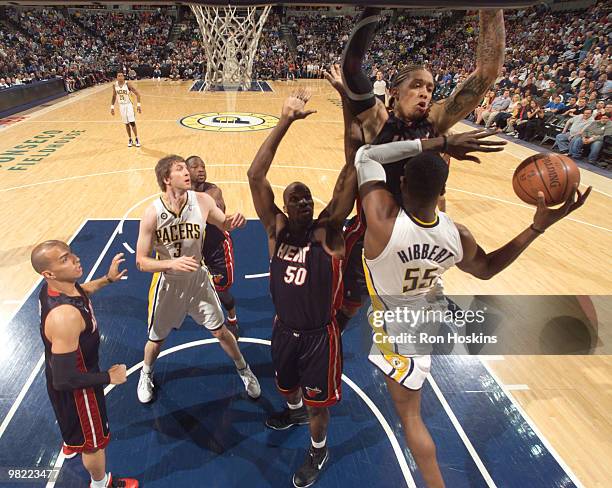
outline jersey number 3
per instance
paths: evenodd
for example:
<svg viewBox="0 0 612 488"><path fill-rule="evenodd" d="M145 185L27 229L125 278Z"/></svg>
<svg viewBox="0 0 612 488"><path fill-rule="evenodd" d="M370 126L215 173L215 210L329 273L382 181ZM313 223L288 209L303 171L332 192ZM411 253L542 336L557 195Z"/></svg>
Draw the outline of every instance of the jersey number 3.
<svg viewBox="0 0 612 488"><path fill-rule="evenodd" d="M176 251L173 255L173 257L177 258L181 256L181 252L182 244L181 242L177 242L173 244L175 245L174 246L176 250Z"/></svg>
<svg viewBox="0 0 612 488"><path fill-rule="evenodd" d="M284 277L284 281L288 284L292 283L298 286L302 286L305 282L307 274L306 268L299 267L293 266L287 266L286 272Z"/></svg>

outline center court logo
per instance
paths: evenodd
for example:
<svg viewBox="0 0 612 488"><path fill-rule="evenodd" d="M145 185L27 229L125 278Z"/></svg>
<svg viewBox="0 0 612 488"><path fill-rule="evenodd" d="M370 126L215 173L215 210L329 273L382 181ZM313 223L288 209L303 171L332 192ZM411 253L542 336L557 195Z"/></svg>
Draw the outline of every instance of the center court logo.
<svg viewBox="0 0 612 488"><path fill-rule="evenodd" d="M216 132L245 132L270 129L277 125L279 119L273 116L257 113L231 112L210 112L204 113L194 114L183 118L179 121L181 125L192 129Z"/></svg>

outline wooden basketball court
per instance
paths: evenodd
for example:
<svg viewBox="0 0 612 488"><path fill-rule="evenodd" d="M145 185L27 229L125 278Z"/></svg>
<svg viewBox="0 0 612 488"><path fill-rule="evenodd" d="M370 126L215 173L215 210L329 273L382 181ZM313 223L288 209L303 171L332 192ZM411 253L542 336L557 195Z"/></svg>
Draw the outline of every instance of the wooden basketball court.
<svg viewBox="0 0 612 488"><path fill-rule="evenodd" d="M127 136L118 115L110 116L111 84L90 88L21 115L25 119L0 127L0 206L0 225L7 230L0 243L0 316L3 324L11 319L39 278L30 267L29 255L34 244L47 239L69 240L85 219L139 218L148 202L159 192L152 167L166 154L199 155L207 162L208 179L222 187L229 212L240 211L250 218L256 218L245 173L268 130L249 129L239 132L197 130L183 125L178 121L193 114L237 112L278 117L285 96L296 86L308 86L314 93L308 106L319 111L306 120L296 122L281 145L269 175L279 201L285 185L299 179L308 185L316 198L316 211L321 209L330 196L338 172L344 161L342 116L337 95L323 80L271 83L274 92L250 92L190 93L188 83L143 81L135 83L141 93L143 113L136 118L142 148L127 148ZM482 360L507 388L536 426L586 487L609 487L612 431L612 360L610 356L509 356ZM595 187L585 206L546 232L507 270L490 281L478 281L453 268L445 277L445 287L448 294L487 295L589 295L598 318L599 347L612 340L609 302L612 237L612 180L582 169L582 184ZM447 197L447 210L454 220L467 225L486 251L502 245L530 224L534 210L521 202L513 193L511 179L514 168L534 150L510 142L503 153L482 157L482 164L452 161ZM466 130L470 127L459 123L455 130Z"/></svg>

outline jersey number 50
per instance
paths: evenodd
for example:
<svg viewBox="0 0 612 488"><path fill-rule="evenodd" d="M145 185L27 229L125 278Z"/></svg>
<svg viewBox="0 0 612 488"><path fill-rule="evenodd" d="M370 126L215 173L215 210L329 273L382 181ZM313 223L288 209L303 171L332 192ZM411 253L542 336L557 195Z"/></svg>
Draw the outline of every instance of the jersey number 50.
<svg viewBox="0 0 612 488"><path fill-rule="evenodd" d="M299 267L293 266L287 266L286 272L284 277L284 281L288 284L292 283L298 286L302 286L305 282L307 276L307 272L306 268Z"/></svg>

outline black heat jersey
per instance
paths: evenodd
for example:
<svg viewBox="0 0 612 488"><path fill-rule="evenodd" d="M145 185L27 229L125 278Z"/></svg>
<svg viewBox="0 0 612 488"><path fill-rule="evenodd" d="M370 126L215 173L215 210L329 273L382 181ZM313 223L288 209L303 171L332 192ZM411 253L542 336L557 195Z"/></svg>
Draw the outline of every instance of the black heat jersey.
<svg viewBox="0 0 612 488"><path fill-rule="evenodd" d="M206 256L210 256L221 247L227 237L227 233L223 232L217 226L207 223L203 246L203 254L206 264ZM210 189L215 188L217 186L209 182L205 182L197 187L194 186L194 191L201 192L205 192Z"/></svg>
<svg viewBox="0 0 612 488"><path fill-rule="evenodd" d="M398 118L391 112L388 119L382 129L371 143L373 145L405 140L410 140L423 139L437 137L438 134L432 123L426 118L416 121L410 122L406 122ZM400 185L400 179L403 174L404 165L408 159L384 165L388 187L398 203L402 205Z"/></svg>
<svg viewBox="0 0 612 488"><path fill-rule="evenodd" d="M315 241L314 232L318 225L315 220L304 237L291 236L287 226L279 233L270 266L270 289L278 320L286 327L296 330L311 330L324 328L332 322L336 309L340 304L342 285L340 267L341 261L328 254L320 243Z"/></svg>
<svg viewBox="0 0 612 488"><path fill-rule="evenodd" d="M51 356L51 343L44 334L44 327L47 316L56 307L62 305L73 305L80 313L85 323L85 330L80 334L77 355L77 369L83 372L99 372L98 358L100 339L97 323L90 300L80 285L75 284L80 296L70 297L52 290L45 283L39 295L41 319L40 330L45 349L45 374L47 382L47 390L65 443L78 451L104 448L108 443L110 436L104 399L103 387L83 388L71 391L58 391L53 386L53 377L50 364Z"/></svg>

